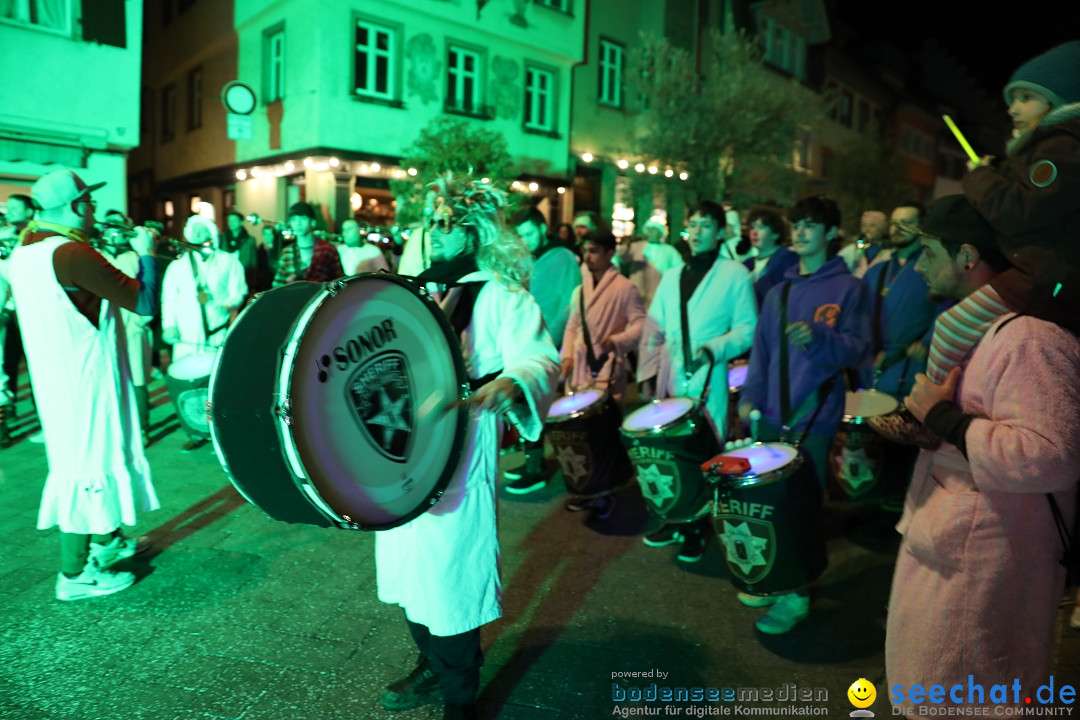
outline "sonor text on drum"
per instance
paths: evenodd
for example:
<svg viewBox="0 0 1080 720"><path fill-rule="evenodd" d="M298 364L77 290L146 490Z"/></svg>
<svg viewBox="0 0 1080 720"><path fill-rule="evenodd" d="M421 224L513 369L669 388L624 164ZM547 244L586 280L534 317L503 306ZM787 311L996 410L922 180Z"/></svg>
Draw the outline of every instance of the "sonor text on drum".
<svg viewBox="0 0 1080 720"><path fill-rule="evenodd" d="M393 324L393 320L388 318L351 338L341 345L336 346L331 353L338 370L346 370L349 366L360 362L368 355L381 349L390 342L399 338ZM320 381L325 382L324 377L320 375Z"/></svg>

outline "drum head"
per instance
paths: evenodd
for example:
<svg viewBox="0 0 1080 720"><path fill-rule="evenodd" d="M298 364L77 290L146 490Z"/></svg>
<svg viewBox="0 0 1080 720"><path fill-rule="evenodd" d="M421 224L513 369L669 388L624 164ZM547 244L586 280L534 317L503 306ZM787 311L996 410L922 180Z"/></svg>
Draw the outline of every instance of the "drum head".
<svg viewBox="0 0 1080 720"><path fill-rule="evenodd" d="M736 478L737 484L754 484L768 481L783 474L782 471L800 457L796 447L785 443L771 442L764 442L729 451L723 452L725 456L746 458L750 463L752 469Z"/></svg>
<svg viewBox="0 0 1080 720"><path fill-rule="evenodd" d="M603 403L605 394L602 390L588 389L557 399L552 405L548 414L547 421L553 423L561 422L571 418L587 414L590 409Z"/></svg>
<svg viewBox="0 0 1080 720"><path fill-rule="evenodd" d="M900 403L892 396L876 390L847 391L845 401L845 409L843 421L857 423L864 422L867 417L886 415L897 410Z"/></svg>
<svg viewBox="0 0 1080 720"><path fill-rule="evenodd" d="M458 466L467 430L468 408L446 406L461 398L468 381L458 341L439 307L407 280L387 274L358 275L332 284L312 301L296 321L283 358L280 391L290 411L281 421L285 453L298 476L309 478L323 500L337 514L364 529L386 529L406 523L430 507L442 493Z"/></svg>
<svg viewBox="0 0 1080 720"><path fill-rule="evenodd" d="M735 392L742 388L746 381L748 373L748 365L744 364L739 364L731 367L728 372L728 384L730 392Z"/></svg>
<svg viewBox="0 0 1080 720"><path fill-rule="evenodd" d="M216 351L211 353L189 355L182 357L168 365L168 374L178 380L196 380L202 378L208 378L211 374L218 355Z"/></svg>
<svg viewBox="0 0 1080 720"><path fill-rule="evenodd" d="M697 403L694 399L681 397L667 399L653 402L635 411L626 417L622 425L623 431L630 435L637 434L659 432L680 422L695 409Z"/></svg>

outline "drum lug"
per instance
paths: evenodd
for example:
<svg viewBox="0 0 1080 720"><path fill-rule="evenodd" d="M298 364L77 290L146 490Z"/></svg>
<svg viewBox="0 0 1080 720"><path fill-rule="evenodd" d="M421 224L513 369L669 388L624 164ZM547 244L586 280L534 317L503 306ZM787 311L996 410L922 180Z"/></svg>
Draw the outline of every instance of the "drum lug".
<svg viewBox="0 0 1080 720"><path fill-rule="evenodd" d="M287 397L283 402L279 404L275 410L275 413L282 423L287 426L291 426L291 400Z"/></svg>
<svg viewBox="0 0 1080 720"><path fill-rule="evenodd" d="M361 530L360 525L352 521L352 519L347 515L342 515L341 517L346 522L338 524L342 529Z"/></svg>
<svg viewBox="0 0 1080 720"><path fill-rule="evenodd" d="M346 283L341 280L326 283L325 288L330 297L334 297L340 291L346 288Z"/></svg>

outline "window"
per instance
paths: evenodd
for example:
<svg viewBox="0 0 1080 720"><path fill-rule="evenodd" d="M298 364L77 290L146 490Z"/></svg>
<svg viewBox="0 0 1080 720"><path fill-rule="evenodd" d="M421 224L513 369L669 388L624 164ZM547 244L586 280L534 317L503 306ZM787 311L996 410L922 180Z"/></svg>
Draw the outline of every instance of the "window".
<svg viewBox="0 0 1080 720"><path fill-rule="evenodd" d="M625 51L622 45L608 40L600 39L600 66L599 103L615 107L622 107L623 101L622 74L623 76Z"/></svg>
<svg viewBox="0 0 1080 720"><path fill-rule="evenodd" d="M359 96L388 100L394 99L396 91L394 84L396 48L396 33L394 29L382 26L359 18L356 22L356 45L354 91Z"/></svg>
<svg viewBox="0 0 1080 720"><path fill-rule="evenodd" d="M809 129L801 128L796 132L795 153L795 165L798 169L805 170L810 170L810 160L811 134Z"/></svg>
<svg viewBox="0 0 1080 720"><path fill-rule="evenodd" d="M554 109L553 105L555 77L552 72L538 68L526 66L525 115L524 125L526 129L547 132L554 132Z"/></svg>
<svg viewBox="0 0 1080 720"><path fill-rule="evenodd" d="M777 31L774 49L773 63L782 69L790 72L793 66L792 59L792 52L793 38L792 33L789 29L780 27Z"/></svg>
<svg viewBox="0 0 1080 720"><path fill-rule="evenodd" d="M828 116L831 120L838 121L839 89L838 85L832 81L828 81L825 86L824 93L825 98L828 104Z"/></svg>
<svg viewBox="0 0 1080 720"><path fill-rule="evenodd" d="M481 57L478 52L455 46L449 46L446 102L447 108L461 112L477 114L481 112L482 99L480 92L482 86Z"/></svg>
<svg viewBox="0 0 1080 720"><path fill-rule="evenodd" d="M201 65L189 71L187 81L188 99L187 110L188 130L201 128L202 111L203 71Z"/></svg>
<svg viewBox="0 0 1080 720"><path fill-rule="evenodd" d="M267 103L273 102L282 98L284 94L285 52L285 33L284 26L280 24L264 32L263 42L264 50L264 98Z"/></svg>
<svg viewBox="0 0 1080 720"><path fill-rule="evenodd" d="M868 103L861 99L858 104L858 109L856 117L856 130L860 133L865 133L869 130L870 122L870 108Z"/></svg>
<svg viewBox="0 0 1080 720"><path fill-rule="evenodd" d="M0 19L10 22L58 32L64 34L70 34L72 30L72 13L71 0L10 0L6 2L0 2Z"/></svg>
<svg viewBox="0 0 1080 720"><path fill-rule="evenodd" d="M566 13L570 13L571 9L571 0L533 0L536 4L553 9Z"/></svg>
<svg viewBox="0 0 1080 720"><path fill-rule="evenodd" d="M846 127L851 128L853 120L853 104L854 100L852 92L848 90L842 90L840 97L839 122Z"/></svg>
<svg viewBox="0 0 1080 720"><path fill-rule="evenodd" d="M170 84L162 89L161 94L161 143L170 141L175 137L176 117L175 118L176 106L176 88L174 84Z"/></svg>

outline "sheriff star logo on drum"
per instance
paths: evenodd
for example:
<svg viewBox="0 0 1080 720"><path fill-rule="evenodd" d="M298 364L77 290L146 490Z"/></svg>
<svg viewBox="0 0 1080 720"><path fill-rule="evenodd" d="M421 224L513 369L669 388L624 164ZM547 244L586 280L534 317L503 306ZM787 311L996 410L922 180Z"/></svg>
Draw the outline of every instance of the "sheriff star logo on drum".
<svg viewBox="0 0 1080 720"><path fill-rule="evenodd" d="M676 476L663 473L659 464L638 467L638 479L644 496L659 508L664 509L667 501L677 498L673 487L676 482Z"/></svg>
<svg viewBox="0 0 1080 720"><path fill-rule="evenodd" d="M772 567L775 557L775 536L772 523L755 521L736 516L722 517L722 530L718 536L726 552L726 559L730 570L743 581L751 584L759 581L767 575Z"/></svg>
<svg viewBox="0 0 1080 720"><path fill-rule="evenodd" d="M576 449L584 449L585 453L577 453L573 445L565 445L557 449L557 459L569 487L582 492L586 485L585 481L590 473L587 449L580 447Z"/></svg>
<svg viewBox="0 0 1080 720"><path fill-rule="evenodd" d="M396 462L403 462L407 460L414 429L414 405L407 360L403 353L395 351L387 351L370 357L352 373L346 386L347 401L359 426L363 429L369 442L386 457Z"/></svg>

